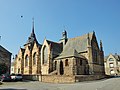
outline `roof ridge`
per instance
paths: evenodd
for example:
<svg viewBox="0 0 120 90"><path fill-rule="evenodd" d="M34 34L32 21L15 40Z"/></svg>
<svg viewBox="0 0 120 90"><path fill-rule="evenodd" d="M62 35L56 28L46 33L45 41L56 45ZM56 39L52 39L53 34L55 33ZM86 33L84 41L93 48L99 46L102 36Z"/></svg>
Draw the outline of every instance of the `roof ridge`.
<svg viewBox="0 0 120 90"><path fill-rule="evenodd" d="M2 46L0 45L1 48L6 52L8 52L12 54L12 53Z"/></svg>
<svg viewBox="0 0 120 90"><path fill-rule="evenodd" d="M90 32L85 34L84 34L80 36L72 37L74 38L70 38L68 39L73 39L83 37L87 36L89 34L93 34L95 32Z"/></svg>
<svg viewBox="0 0 120 90"><path fill-rule="evenodd" d="M46 40L46 41L51 42L56 44L60 44L62 43L52 41L47 39Z"/></svg>

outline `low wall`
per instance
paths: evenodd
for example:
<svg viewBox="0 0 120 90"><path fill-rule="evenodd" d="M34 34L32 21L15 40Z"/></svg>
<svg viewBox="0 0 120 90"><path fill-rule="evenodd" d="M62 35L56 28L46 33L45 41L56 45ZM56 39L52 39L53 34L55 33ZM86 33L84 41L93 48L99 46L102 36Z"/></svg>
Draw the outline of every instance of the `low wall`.
<svg viewBox="0 0 120 90"><path fill-rule="evenodd" d="M70 76L66 76L62 75L64 76L52 75L44 75L46 76L42 76L42 82L56 83L72 83L76 82L89 81L102 79L106 77L105 75L84 75Z"/></svg>
<svg viewBox="0 0 120 90"><path fill-rule="evenodd" d="M105 75L77 75L79 76L75 76L75 80L76 82L87 81L97 80L102 79L106 77Z"/></svg>
<svg viewBox="0 0 120 90"><path fill-rule="evenodd" d="M42 78L42 82L55 83L71 83L75 82L75 76L65 76L51 75L43 75Z"/></svg>
<svg viewBox="0 0 120 90"><path fill-rule="evenodd" d="M30 80L34 80L43 82L52 83L72 83L76 82L89 81L102 79L107 77L104 75L81 75L71 76L61 75L63 76L59 75L41 75L43 76L39 75L23 75L23 79Z"/></svg>

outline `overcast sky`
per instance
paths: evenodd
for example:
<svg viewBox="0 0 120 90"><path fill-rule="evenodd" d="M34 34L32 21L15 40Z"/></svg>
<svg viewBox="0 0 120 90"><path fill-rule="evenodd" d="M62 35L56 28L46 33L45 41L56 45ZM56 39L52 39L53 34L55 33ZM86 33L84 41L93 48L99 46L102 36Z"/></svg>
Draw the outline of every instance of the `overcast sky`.
<svg viewBox="0 0 120 90"><path fill-rule="evenodd" d="M57 42L61 38L63 29L66 29L68 33L68 37L70 38L78 36L80 36L89 32L95 31L97 38L98 42L98 44L101 39L103 41L104 51L105 51L105 55L108 55L110 53L116 53L120 54L120 0L0 0L0 35L1 37L0 44L7 49L14 55L18 53L20 46L23 47L23 46L26 42L32 30L32 19L34 16L35 28L35 32L38 42L42 44L45 37L50 40L56 41Z"/></svg>

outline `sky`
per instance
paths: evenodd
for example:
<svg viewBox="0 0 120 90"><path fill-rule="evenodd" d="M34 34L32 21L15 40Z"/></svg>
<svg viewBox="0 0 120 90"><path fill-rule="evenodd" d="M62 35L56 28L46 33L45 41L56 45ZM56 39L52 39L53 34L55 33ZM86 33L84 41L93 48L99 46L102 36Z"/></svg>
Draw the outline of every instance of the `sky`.
<svg viewBox="0 0 120 90"><path fill-rule="evenodd" d="M34 16L34 22L35 32L38 42L42 44L44 39L46 38L50 40L58 42L61 37L62 37L62 33L64 29L66 30L68 34L68 38L72 38L74 37L83 35L87 33L95 31L95 33L97 37L98 42L98 44L101 39L103 43L103 47L105 54L105 56L110 54L111 53L116 53L120 54L120 0L0 0L0 34L1 38L0 40L0 44L8 50L14 55L18 53L20 47L24 47L23 46L26 42L32 30L32 19Z"/></svg>

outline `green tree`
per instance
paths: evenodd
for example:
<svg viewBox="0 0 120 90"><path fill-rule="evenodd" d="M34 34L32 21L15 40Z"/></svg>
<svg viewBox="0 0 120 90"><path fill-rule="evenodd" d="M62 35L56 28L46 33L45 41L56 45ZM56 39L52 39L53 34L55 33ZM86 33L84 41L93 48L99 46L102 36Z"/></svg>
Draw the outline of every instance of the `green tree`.
<svg viewBox="0 0 120 90"><path fill-rule="evenodd" d="M4 63L0 63L0 75L3 74L5 74L7 72L8 68L6 64Z"/></svg>

